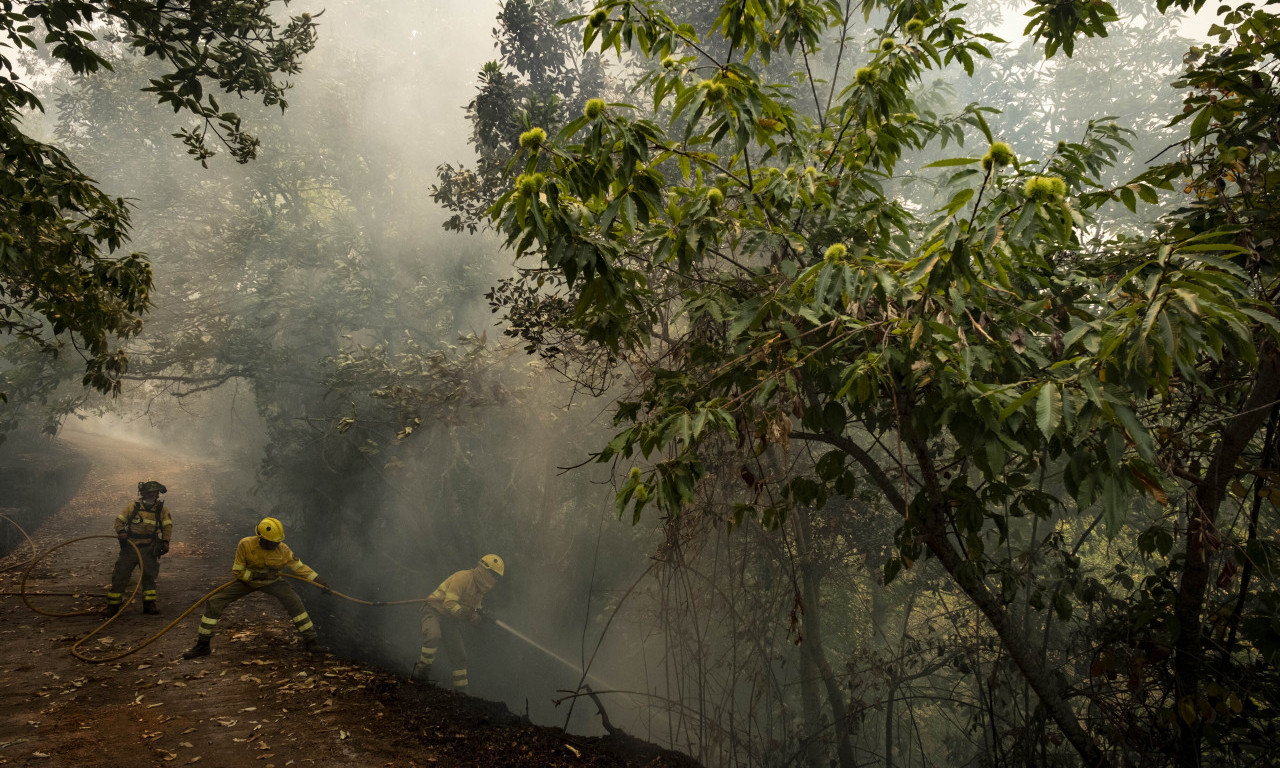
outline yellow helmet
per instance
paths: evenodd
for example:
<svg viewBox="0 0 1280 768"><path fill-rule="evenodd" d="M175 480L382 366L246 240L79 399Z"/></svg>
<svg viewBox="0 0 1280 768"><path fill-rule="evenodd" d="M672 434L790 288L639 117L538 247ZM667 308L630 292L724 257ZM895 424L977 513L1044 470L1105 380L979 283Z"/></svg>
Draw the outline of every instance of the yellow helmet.
<svg viewBox="0 0 1280 768"><path fill-rule="evenodd" d="M481 558L479 564L486 569L495 573L499 576L504 576L504 563L502 559L495 554L488 554Z"/></svg>
<svg viewBox="0 0 1280 768"><path fill-rule="evenodd" d="M284 538L284 533L282 524L278 519L271 517L267 517L257 524L255 531L258 536L269 541L276 542L281 542Z"/></svg>

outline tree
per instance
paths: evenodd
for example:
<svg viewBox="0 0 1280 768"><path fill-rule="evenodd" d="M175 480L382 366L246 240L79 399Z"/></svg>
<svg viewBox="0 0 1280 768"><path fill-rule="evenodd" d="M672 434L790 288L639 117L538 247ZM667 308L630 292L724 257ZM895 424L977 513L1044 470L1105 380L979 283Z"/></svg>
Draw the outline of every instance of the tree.
<svg viewBox="0 0 1280 768"><path fill-rule="evenodd" d="M912 97L923 70L955 61L971 72L987 41L942 3L866 4L883 17L862 47L849 40L850 9L834 3L724 4L710 28L694 29L653 3L601 2L587 18L584 46L630 52L647 67L641 82L653 109L600 103L552 134L535 125L524 133L509 188L489 212L555 313L523 312L510 318L535 347L545 329L574 332L579 348L642 366L637 394L617 406L618 435L599 453L599 460L648 459L620 486L617 505L637 519L649 503L674 517L693 504L697 487L740 472L745 485L728 520L793 516L863 487L902 517L886 579L931 556L979 611L1051 720L1086 765L1130 761L1132 737L1088 716L1089 672L1050 665L1012 613L1019 594L1068 621L1085 592L1076 543L1055 532L1035 544L1062 569L1028 573L1007 551L1010 528L1025 520L1079 521L1076 534L1087 538L1098 522L1114 538L1148 498L1164 515L1137 540L1139 551L1156 561L1131 603L1156 613L1123 617L1128 628L1153 632L1175 652L1146 664L1173 664L1160 695L1130 704L1161 754L1138 758L1198 764L1208 735L1217 755L1254 751L1274 702L1266 687L1276 660L1263 627L1275 610L1258 601L1250 644L1227 645L1213 690L1204 685L1208 580L1222 546L1219 508L1250 472L1268 500L1270 472L1260 430L1280 391L1271 246L1272 217L1265 198L1273 168L1275 16L1250 5L1222 17L1224 47L1189 69L1183 157L1117 186L1097 179L1129 146L1123 129L1102 118L1033 159L1021 158L988 127L989 106L939 116ZM948 157L930 164L947 192L940 207L925 216L891 187L893 170L915 151L977 132L988 146L979 157ZM1073 53L1077 36L1103 35L1118 16L1106 2L1036 4L1027 31L1051 55ZM1143 236L1120 235L1102 214L1105 203L1155 202L1183 180L1203 201L1180 209ZM795 88L760 76L779 52L795 52L806 68ZM789 456L801 442L823 447L812 463L795 462L782 474L764 472L761 462ZM1252 526L1238 557L1257 564L1265 526ZM824 43L844 54L815 73ZM709 461L728 447L738 452L735 466ZM1267 597L1240 592L1238 606ZM1176 551L1170 531L1188 532Z"/></svg>
<svg viewBox="0 0 1280 768"><path fill-rule="evenodd" d="M44 109L13 60L4 56L0 60L0 147L5 155L0 175L0 223L0 331L31 341L52 352L63 335L85 358L84 386L115 394L128 364L126 353L111 344L135 335L150 304L152 272L143 254L114 255L130 238L129 204L101 189L58 148L30 137L20 125L24 111ZM80 77L111 69L111 58L133 53L165 62L166 68L142 88L162 104L195 117L196 125L176 132L192 156L205 165L218 141L242 164L255 156L259 140L243 130L238 114L221 109L213 90L260 97L264 105L284 107L288 82L280 78L298 73L302 56L314 46L316 21L307 13L292 18L282 27L271 14L276 4L270 0L241 0L223 3L78 0L16 4L7 0L0 7L0 28L6 49L42 51Z"/></svg>

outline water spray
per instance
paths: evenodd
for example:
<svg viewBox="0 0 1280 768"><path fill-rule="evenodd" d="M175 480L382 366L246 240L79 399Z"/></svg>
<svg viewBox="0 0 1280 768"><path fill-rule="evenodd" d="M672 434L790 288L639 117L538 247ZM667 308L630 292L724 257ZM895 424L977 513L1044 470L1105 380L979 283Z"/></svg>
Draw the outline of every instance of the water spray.
<svg viewBox="0 0 1280 768"><path fill-rule="evenodd" d="M526 636L499 619L492 619L494 624L529 645L560 662L576 672L584 676L584 680L591 681L602 687L609 688L609 684L598 677L584 670L581 665L572 662Z"/></svg>

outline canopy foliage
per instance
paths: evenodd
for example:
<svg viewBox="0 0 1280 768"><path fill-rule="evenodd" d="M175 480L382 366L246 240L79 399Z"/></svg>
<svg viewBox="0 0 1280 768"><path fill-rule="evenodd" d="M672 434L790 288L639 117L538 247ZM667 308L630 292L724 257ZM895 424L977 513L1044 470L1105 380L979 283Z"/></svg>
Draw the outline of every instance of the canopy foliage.
<svg viewBox="0 0 1280 768"><path fill-rule="evenodd" d="M196 121L174 133L202 165L215 154L214 144L221 143L238 162L246 162L256 155L259 140L244 130L239 115L220 106L216 92L260 98L263 104L285 108L286 77L299 72L301 58L314 46L316 21L306 12L281 25L273 13L280 4L271 0L236 0L220 3L83 0L19 3L6 0L0 6L0 150L0 332L31 340L50 352L59 348L59 338L69 339L85 359L84 385L105 392L117 392L128 363L125 352L112 344L137 334L150 303L153 272L142 253L117 254L128 241L131 225L129 203L99 187L60 148L29 136L22 124L24 114L44 109L17 57L25 51L40 51L81 78L109 69L119 56L139 55L164 62L164 70L141 87L158 101Z"/></svg>
<svg viewBox="0 0 1280 768"><path fill-rule="evenodd" d="M529 346L567 366L631 364L637 386L616 408L617 433L597 458L640 462L619 485L617 508L637 521L650 505L669 517L709 505L696 489L740 476L738 490L717 495L708 508L728 527L866 500L901 516L885 578L934 557L985 618L1063 736L1087 765L1137 760L1137 740L1081 713L1119 710L1141 719L1145 745L1184 765L1196 765L1205 749L1256 760L1270 736L1277 654L1274 582L1234 582L1236 564L1268 574L1274 526L1258 524L1261 506L1274 518L1273 428L1280 385L1275 298L1277 16L1264 7L1223 8L1214 44L1190 50L1181 80L1185 107L1167 119L1181 134L1159 164L1118 185L1103 175L1131 149L1130 132L1103 114L1045 151L1008 145L989 103L940 112L921 86L924 73L953 65L971 75L996 38L972 29L961 6L938 2L731 2L689 20L659 2L601 1L584 16L583 48L624 56L643 72L628 100L596 105L560 124L528 122L489 215L525 269L494 301ZM1012 602L1025 597L1069 620L1074 607L1101 599L1076 556L1082 542L1045 535L1031 551L1064 567L1051 573L1027 569L1007 537L1019 520L1076 520L1071 530L1133 541L1151 565L1146 580L1106 594L1111 664L1153 669L1154 689L1098 684L1118 666L1077 673L1052 669L1009 615ZM1036 3L1024 32L1049 56L1074 54L1079 37L1103 36L1120 15L1107 2ZM1112 211L1165 200L1173 209L1135 235ZM909 194L904 181L936 184L940 196ZM1253 521L1230 528L1227 510ZM1161 12L1200 4L1159 2Z"/></svg>

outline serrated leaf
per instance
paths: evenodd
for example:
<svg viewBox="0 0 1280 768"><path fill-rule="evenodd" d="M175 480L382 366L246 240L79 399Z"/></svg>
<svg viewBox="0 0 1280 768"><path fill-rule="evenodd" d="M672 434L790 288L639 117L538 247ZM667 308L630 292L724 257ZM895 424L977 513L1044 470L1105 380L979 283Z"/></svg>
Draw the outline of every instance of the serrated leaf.
<svg viewBox="0 0 1280 768"><path fill-rule="evenodd" d="M1061 422L1062 414L1062 407L1061 396L1056 385L1046 384L1041 388L1037 401L1037 425L1043 435L1047 438L1051 437L1053 433Z"/></svg>

